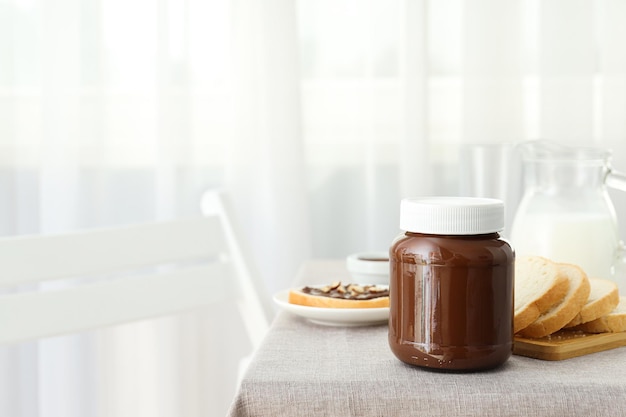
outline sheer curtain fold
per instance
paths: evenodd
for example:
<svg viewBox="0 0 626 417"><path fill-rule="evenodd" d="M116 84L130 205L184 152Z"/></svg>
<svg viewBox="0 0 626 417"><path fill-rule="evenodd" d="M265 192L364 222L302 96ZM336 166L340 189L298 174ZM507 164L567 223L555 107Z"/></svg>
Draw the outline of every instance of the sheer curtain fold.
<svg viewBox="0 0 626 417"><path fill-rule="evenodd" d="M400 107L402 111L401 128L402 133L398 150L400 195L413 195L428 194L432 192L430 184L431 171L429 165L419 162L428 160L429 155L428 114L428 101L429 97L428 80L429 73L428 40L429 27L428 12L428 2L424 0L417 1L405 0L401 4L399 23L401 30L401 37L398 42L399 50L399 67L400 85L402 101ZM414 180L421 177L421 181Z"/></svg>
<svg viewBox="0 0 626 417"><path fill-rule="evenodd" d="M301 103L295 2L288 0L270 0L262 2L251 0L238 0L233 2L233 48L234 54L235 130L228 143L228 158L224 180L225 188L231 193L240 223L255 250L257 264L264 271L268 288L273 292L288 287L300 263L311 256L309 207L305 179L305 164L301 122Z"/></svg>
<svg viewBox="0 0 626 417"><path fill-rule="evenodd" d="M626 27L623 23L626 18L626 4L620 1L612 0L607 0L600 3L600 7L596 17L596 25L599 48L599 66L603 75L600 85L600 100L599 106L601 110L601 138L613 144L621 144L621 154L626 153L626 144L624 138L626 134L626 121L623 116L626 112L626 50L623 46L621 40L626 38ZM621 157L621 165L626 167L626 157Z"/></svg>
<svg viewBox="0 0 626 417"><path fill-rule="evenodd" d="M523 33L521 14L522 2L517 0L504 2L488 0L466 2L463 52L463 141L470 143L497 143L518 140L526 136L524 125L524 90Z"/></svg>
<svg viewBox="0 0 626 417"><path fill-rule="evenodd" d="M573 4L560 0L551 2L542 2L540 27L541 35L540 65L542 82L541 108L542 112L542 130L544 137L581 144L594 140L594 115L597 114L594 108L594 77L598 69L597 53L594 33L594 16L596 9L593 2L585 1L578 1Z"/></svg>

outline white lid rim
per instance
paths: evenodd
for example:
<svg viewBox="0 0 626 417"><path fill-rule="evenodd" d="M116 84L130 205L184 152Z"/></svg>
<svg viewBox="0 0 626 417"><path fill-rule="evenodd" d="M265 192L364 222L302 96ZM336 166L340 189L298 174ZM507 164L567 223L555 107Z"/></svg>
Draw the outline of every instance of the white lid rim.
<svg viewBox="0 0 626 417"><path fill-rule="evenodd" d="M400 229L408 232L439 235L477 235L501 232L504 228L504 204L501 200L469 197L426 197L422 198L409 198L401 200Z"/></svg>

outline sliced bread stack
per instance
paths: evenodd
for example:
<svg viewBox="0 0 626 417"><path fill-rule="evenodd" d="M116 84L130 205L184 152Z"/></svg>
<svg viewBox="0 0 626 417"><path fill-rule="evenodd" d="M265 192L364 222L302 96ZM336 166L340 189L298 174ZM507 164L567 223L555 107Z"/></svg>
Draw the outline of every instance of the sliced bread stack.
<svg viewBox="0 0 626 417"><path fill-rule="evenodd" d="M610 313L619 303L620 299L617 285L613 282L608 280L595 278L590 278L590 293L587 301L581 310L565 327L568 328L593 321Z"/></svg>
<svg viewBox="0 0 626 417"><path fill-rule="evenodd" d="M537 338L544 337L564 328L571 328L588 332L614 332L626 330L626 297L620 302L616 283L606 280L588 278L584 271L576 265L564 263L557 263L545 258L536 256L529 256L516 259L515 287L514 332L522 337Z"/></svg>
<svg viewBox="0 0 626 417"><path fill-rule="evenodd" d="M515 277L514 334L526 328L557 303L565 296L569 288L569 284L566 277L560 273L556 264L545 258L534 256L517 258L515 265Z"/></svg>
<svg viewBox="0 0 626 417"><path fill-rule="evenodd" d="M626 296L619 297L619 304L609 313L594 320L583 323L575 327L577 330L581 330L588 333L609 333L626 331Z"/></svg>

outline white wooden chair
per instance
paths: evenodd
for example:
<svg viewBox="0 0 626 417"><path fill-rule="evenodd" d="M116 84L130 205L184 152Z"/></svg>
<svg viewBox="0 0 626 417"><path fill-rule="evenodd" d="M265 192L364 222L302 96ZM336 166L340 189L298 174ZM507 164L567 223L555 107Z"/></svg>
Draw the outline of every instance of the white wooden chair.
<svg viewBox="0 0 626 417"><path fill-rule="evenodd" d="M11 237L0 238L0 344L31 340L171 314L208 305L218 300L231 299L238 303L253 346L258 346L267 328L271 315L271 308L259 298L260 284L253 281L233 234L229 230L233 227L223 211L192 219L77 232L60 235ZM77 281L78 285L54 285L53 283L75 277L90 277ZM100 278L106 274L110 279Z"/></svg>
<svg viewBox="0 0 626 417"><path fill-rule="evenodd" d="M24 404L39 401L35 408L54 401L54 413L47 407L45 415L80 415L81 406L73 406L73 413L63 414L69 401L92 391L107 409L98 411L118 416L150 416L154 407L173 407L178 403L186 412L159 415L208 415L203 410L223 409L229 399L220 400L215 392L201 393L204 388L218 386L220 395L229 394L235 389L232 385L245 369L246 359L237 360L249 350L245 345L237 346L232 357L222 358L207 355L228 352L227 340L245 343L246 334L253 349L259 346L274 313L255 270L249 263L249 253L238 239L235 223L230 217L221 192L208 192L202 202L206 215L172 221L84 231L55 235L0 237L0 385L22 386L26 378L30 378L22 399L13 395L3 409L0 393L0 411L18 417ZM79 388L81 365L97 373L98 383ZM159 395L159 386L149 378L158 375L161 384L177 384L167 396ZM94 362L86 362L72 355L89 344ZM241 317L231 321L243 329L228 327L232 317L218 314L236 314L238 309ZM30 365L14 365L17 358L27 358L27 363L37 363L35 372ZM140 359L144 372L134 376L135 359ZM62 387L55 387L60 374L65 382ZM143 320L169 316L174 320ZM216 362L225 364L218 369L211 369ZM37 398L29 398L33 390L38 391ZM229 334L215 336L215 330ZM141 384L141 392L137 391L135 383ZM232 372L225 379L222 372ZM133 322L127 326L115 326Z"/></svg>

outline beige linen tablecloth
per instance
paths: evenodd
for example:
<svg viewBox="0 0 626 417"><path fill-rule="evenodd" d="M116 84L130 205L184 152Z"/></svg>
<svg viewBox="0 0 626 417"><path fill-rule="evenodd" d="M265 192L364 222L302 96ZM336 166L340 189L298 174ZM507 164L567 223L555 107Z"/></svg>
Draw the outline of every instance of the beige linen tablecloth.
<svg viewBox="0 0 626 417"><path fill-rule="evenodd" d="M433 372L403 364L391 352L387 344L387 325L353 328L318 325L286 312L280 312L263 344L253 359L231 407L230 416L529 416L626 416L626 347L557 362L514 356L503 366L493 371L466 374ZM343 262L318 261L304 264L296 281L297 284L323 283L348 278Z"/></svg>

